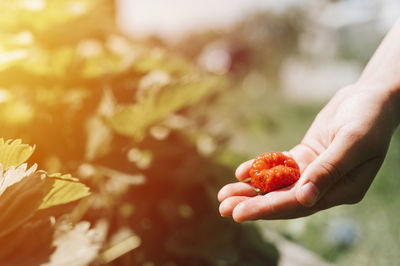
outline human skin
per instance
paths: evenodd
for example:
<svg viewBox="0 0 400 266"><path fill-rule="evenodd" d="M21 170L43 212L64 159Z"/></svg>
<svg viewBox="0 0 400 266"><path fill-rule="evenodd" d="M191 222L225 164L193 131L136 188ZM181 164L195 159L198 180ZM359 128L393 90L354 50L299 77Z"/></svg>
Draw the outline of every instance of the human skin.
<svg viewBox="0 0 400 266"><path fill-rule="evenodd" d="M306 216L325 209L344 204L355 204L362 200L374 179L384 160L392 136L400 121L400 21L398 21L387 35L364 70L358 81L339 90L324 108L318 114L300 144L286 153L297 161L301 172L301 176L297 183L289 187L260 196L248 183L238 182L226 185L218 193L220 216L231 217L238 222L261 219L286 219ZM240 165L237 169L235 175L239 181L248 178L253 159Z"/></svg>

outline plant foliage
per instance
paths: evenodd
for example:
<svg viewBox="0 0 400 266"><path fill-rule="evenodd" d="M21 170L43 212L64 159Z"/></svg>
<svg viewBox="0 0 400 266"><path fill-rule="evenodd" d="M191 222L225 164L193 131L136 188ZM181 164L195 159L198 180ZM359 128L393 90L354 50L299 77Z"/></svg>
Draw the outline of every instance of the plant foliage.
<svg viewBox="0 0 400 266"><path fill-rule="evenodd" d="M250 247L260 245L247 237L246 229L223 220L216 213L215 193L222 177L232 175L231 170L215 162L211 156L218 142L204 127L207 122L205 110L212 104L214 98L227 84L226 77L208 72L188 58L150 41L135 41L120 33L115 24L115 1L64 0L16 1L0 0L0 118L1 122L0 135L9 141L0 140L0 160L3 165L1 177L9 182L0 196L0 265L79 265L98 264L121 265L165 264L188 265L214 265L227 258L227 254L237 254L228 260L233 265L261 265L276 263L277 254L271 246L272 253L264 254L257 248L252 255L241 251L243 245ZM42 170L37 171L35 165L27 170L27 159L38 164ZM207 245L205 235L211 235L212 245ZM37 150L23 143L19 139L35 145ZM35 235L41 235L36 245ZM46 173L72 173L67 175Z"/></svg>

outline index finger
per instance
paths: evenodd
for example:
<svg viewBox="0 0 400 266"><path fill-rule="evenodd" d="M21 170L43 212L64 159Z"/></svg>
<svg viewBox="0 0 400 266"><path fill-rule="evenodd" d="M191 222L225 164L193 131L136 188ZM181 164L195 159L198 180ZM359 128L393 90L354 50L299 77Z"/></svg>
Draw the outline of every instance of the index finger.
<svg viewBox="0 0 400 266"><path fill-rule="evenodd" d="M249 171L254 160L255 159L253 159L245 162L238 166L238 167L235 172L235 174L236 178L240 181L242 181L247 178L250 177Z"/></svg>

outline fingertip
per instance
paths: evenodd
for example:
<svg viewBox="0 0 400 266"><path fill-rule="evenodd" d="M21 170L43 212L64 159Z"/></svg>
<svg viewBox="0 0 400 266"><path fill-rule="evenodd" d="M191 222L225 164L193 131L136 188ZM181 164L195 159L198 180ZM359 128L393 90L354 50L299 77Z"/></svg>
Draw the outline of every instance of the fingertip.
<svg viewBox="0 0 400 266"><path fill-rule="evenodd" d="M228 211L227 210L228 208L226 207L228 207L226 202L224 200L219 206L219 212L222 217L228 217L230 216Z"/></svg>
<svg viewBox="0 0 400 266"><path fill-rule="evenodd" d="M217 195L218 200L220 203L225 199L227 198L228 191L227 186L223 186L225 187L222 187L219 191Z"/></svg>
<svg viewBox="0 0 400 266"><path fill-rule="evenodd" d="M235 177L236 175L237 179L242 180L250 176L249 173L250 168L254 160L251 160L247 161L238 166L235 172Z"/></svg>
<svg viewBox="0 0 400 266"><path fill-rule="evenodd" d="M238 197L230 197L222 201L219 207L219 211L222 217L228 217L232 216L232 213L235 207L239 204L244 200L249 199L246 197L242 197L236 196Z"/></svg>
<svg viewBox="0 0 400 266"><path fill-rule="evenodd" d="M235 176L239 179L241 179L242 175L243 177L245 173L246 164L245 166L246 163L242 163L242 164L238 166L235 172Z"/></svg>
<svg viewBox="0 0 400 266"><path fill-rule="evenodd" d="M238 182L234 183L228 184L221 188L217 195L219 202L221 202L230 197L238 197L242 196L247 197L253 197L258 195L258 194L251 185L241 182Z"/></svg>
<svg viewBox="0 0 400 266"><path fill-rule="evenodd" d="M237 222L240 223L245 221L244 214L243 210L245 209L245 205L244 203L240 203L233 209L232 213L232 217L236 223Z"/></svg>

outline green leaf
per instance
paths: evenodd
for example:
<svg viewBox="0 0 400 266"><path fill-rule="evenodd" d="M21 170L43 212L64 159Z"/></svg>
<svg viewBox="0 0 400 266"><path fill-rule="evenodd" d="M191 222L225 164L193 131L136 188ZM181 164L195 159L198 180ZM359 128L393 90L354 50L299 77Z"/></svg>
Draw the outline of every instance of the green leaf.
<svg viewBox="0 0 400 266"><path fill-rule="evenodd" d="M26 144L22 144L21 139L14 140L10 140L4 141L4 139L0 137L0 162L5 170L11 166L17 167L28 160L34 151L35 147L32 147Z"/></svg>
<svg viewBox="0 0 400 266"><path fill-rule="evenodd" d="M42 203L38 209L45 209L50 207L67 203L77 200L90 195L89 188L83 184L79 182L79 179L75 178L70 175L63 175L56 173L58 174L52 174L47 176L47 178L54 180L53 188L51 190L43 199Z"/></svg>
<svg viewBox="0 0 400 266"><path fill-rule="evenodd" d="M140 140L143 136L148 127L160 121L169 115L187 106L189 106L199 101L207 96L214 89L220 84L220 80L214 77L191 83L185 84L180 84L169 88L165 88L157 94L156 92L149 93L147 97L141 100L136 104L127 106L120 111L116 113L108 119L111 127L118 133Z"/></svg>

